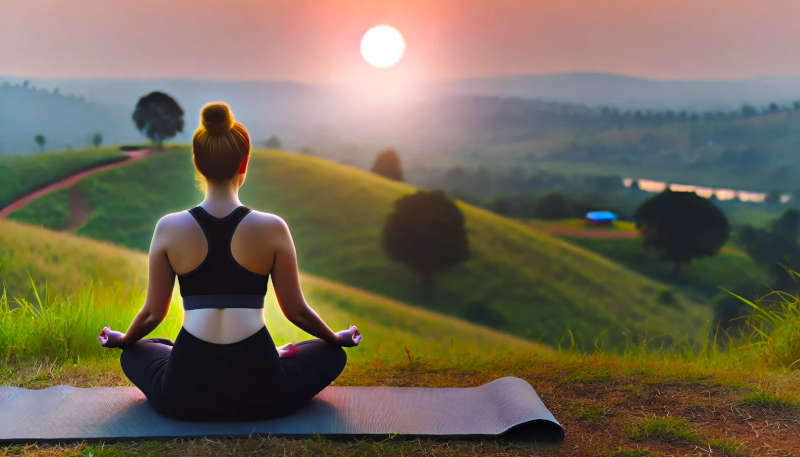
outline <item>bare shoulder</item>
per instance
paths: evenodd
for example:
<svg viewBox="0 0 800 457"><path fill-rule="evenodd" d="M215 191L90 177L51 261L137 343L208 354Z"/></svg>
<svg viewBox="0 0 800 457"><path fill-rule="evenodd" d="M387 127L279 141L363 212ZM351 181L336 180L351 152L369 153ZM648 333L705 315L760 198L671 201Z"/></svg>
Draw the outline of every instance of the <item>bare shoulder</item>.
<svg viewBox="0 0 800 457"><path fill-rule="evenodd" d="M272 233L272 232L281 231L287 226L286 222L278 215L271 213L252 210L250 214L247 215L248 224L255 226L262 230Z"/></svg>
<svg viewBox="0 0 800 457"><path fill-rule="evenodd" d="M160 238L168 238L184 230L194 224L193 216L186 210L182 211L169 213L161 217L156 223L154 231L154 236Z"/></svg>

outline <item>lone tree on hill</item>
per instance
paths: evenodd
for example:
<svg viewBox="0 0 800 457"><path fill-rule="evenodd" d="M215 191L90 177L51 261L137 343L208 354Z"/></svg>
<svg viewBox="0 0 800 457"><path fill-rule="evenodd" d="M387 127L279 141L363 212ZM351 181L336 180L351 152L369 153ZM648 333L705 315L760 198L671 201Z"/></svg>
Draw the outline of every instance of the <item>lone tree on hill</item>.
<svg viewBox="0 0 800 457"><path fill-rule="evenodd" d="M395 202L393 211L388 217L383 230L382 244L389 257L393 260L404 263L421 275L424 288L429 292L433 288L433 275L469 258L468 240L464 224L464 217L460 209L441 190L421 191L402 197Z"/></svg>
<svg viewBox="0 0 800 457"><path fill-rule="evenodd" d="M184 124L183 117L183 110L172 97L162 92L154 91L139 99L132 117L138 129L157 144L158 149L163 149L163 140L174 137L178 133L183 131Z"/></svg>
<svg viewBox="0 0 800 457"><path fill-rule="evenodd" d="M46 141L45 136L42 134L36 134L34 138L35 142L36 142L40 149L40 152L43 152Z"/></svg>
<svg viewBox="0 0 800 457"><path fill-rule="evenodd" d="M102 144L103 140L103 135L99 132L97 132L93 134L92 139L92 143L94 147L98 147Z"/></svg>
<svg viewBox="0 0 800 457"><path fill-rule="evenodd" d="M730 227L725 216L714 204L692 192L675 192L668 189L646 201L635 211L634 220L644 239L645 244L660 251L664 259L674 263L673 274L678 276L681 264L696 258L715 255L728 239Z"/></svg>
<svg viewBox="0 0 800 457"><path fill-rule="evenodd" d="M268 148L273 149L280 149L282 145L282 143L278 136L272 135L272 136L268 138L265 142L265 146Z"/></svg>
<svg viewBox="0 0 800 457"><path fill-rule="evenodd" d="M404 180L403 173L400 161L396 151L393 149L387 149L378 154L372 166L371 170L372 172L393 180L402 181Z"/></svg>

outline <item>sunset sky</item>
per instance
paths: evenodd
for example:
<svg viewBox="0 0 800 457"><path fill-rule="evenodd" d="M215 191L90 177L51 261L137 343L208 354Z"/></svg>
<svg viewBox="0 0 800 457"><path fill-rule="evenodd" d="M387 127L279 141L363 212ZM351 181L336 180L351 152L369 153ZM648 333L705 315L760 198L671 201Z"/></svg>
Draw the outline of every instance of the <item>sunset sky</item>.
<svg viewBox="0 0 800 457"><path fill-rule="evenodd" d="M356 81L384 71L398 77L425 80L500 75L584 71L612 72L653 78L682 79L735 79L766 75L800 75L800 0L673 0L385 1L145 0L119 2L103 0L0 0L0 75L44 77L102 77L127 78L182 77L246 80L292 80L318 83ZM391 23L404 34L408 49L399 64L388 70L369 67L359 55L359 41L369 26Z"/></svg>

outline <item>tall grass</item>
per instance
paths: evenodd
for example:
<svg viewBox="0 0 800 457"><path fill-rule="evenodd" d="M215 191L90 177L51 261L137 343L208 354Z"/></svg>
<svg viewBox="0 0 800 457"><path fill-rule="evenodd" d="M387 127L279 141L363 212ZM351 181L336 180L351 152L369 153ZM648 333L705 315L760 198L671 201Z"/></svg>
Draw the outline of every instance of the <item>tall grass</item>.
<svg viewBox="0 0 800 457"><path fill-rule="evenodd" d="M110 355L98 350L97 334L103 326L109 325L113 328L125 330L136 310L129 305L144 299L141 290L120 284L108 287L90 280L82 290L64 297L39 292L39 286L31 279L33 300L23 297L9 298L5 286L0 297L0 359L5 363L29 359L63 360L77 362L83 355ZM175 329L174 319L168 319L159 330L160 335Z"/></svg>
<svg viewBox="0 0 800 457"><path fill-rule="evenodd" d="M346 328L351 323L357 323L366 337L362 347L348 352L348 357L361 362L381 360L390 363L420 361L438 366L474 368L487 359L547 352L542 346L471 324L422 310L359 290L303 275L304 294L311 304L334 330ZM108 283L90 280L82 290L66 295L40 294L39 287L31 278L32 299L17 297L10 298L4 287L0 300L0 363L38 361L77 362L83 358L99 358L118 357L120 352L101 347L96 337L102 327L107 325L124 333L144 301L145 293L141 288L120 282ZM271 290L265 304L265 318L269 332L276 344L314 338L291 324L281 313L274 294ZM148 337L176 338L182 324L183 312L180 296L174 293L168 315Z"/></svg>
<svg viewBox="0 0 800 457"><path fill-rule="evenodd" d="M785 291L775 290L753 301L749 299L730 292L750 307L751 313L745 316L746 321L745 328L749 331L740 347L744 354L761 359L767 366L795 369L800 368L800 305L800 297ZM792 275L797 278L799 273L792 271Z"/></svg>

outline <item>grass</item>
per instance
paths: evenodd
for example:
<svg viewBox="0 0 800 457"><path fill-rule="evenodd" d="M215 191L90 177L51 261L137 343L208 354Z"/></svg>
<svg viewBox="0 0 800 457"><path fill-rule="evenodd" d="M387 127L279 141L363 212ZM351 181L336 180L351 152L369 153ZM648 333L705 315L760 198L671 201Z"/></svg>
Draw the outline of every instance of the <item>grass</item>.
<svg viewBox="0 0 800 457"><path fill-rule="evenodd" d="M7 363L37 359L77 362L83 359L115 357L117 352L100 347L95 336L104 325L124 331L145 300L146 262L143 254L123 248L7 221L0 221L5 242L13 239L13 245L3 244L4 248L20 255L6 268L31 272L29 279L18 275L1 277L6 288L15 291L26 290L27 296L4 295L0 297L0 360ZM410 366L409 352L418 364L447 355L448 367L454 369L478 365L487 358L546 350L543 346L476 325L417 308L351 287L310 275L301 277L305 297L333 328L346 328L351 322L359 325L365 336L366 352L360 347L350 351L351 360L364 362L368 353L370 362ZM273 290L270 286L266 304L265 317L272 336L278 344L310 337L282 317ZM176 286L168 316L150 336L175 338L182 321L182 303ZM38 257L38 264L27 270L25 259L37 258L34 252L42 252L42 245L48 245L49 256ZM79 251L81 255L70 258L68 268L61 271L62 259ZM39 293L40 288L46 289L48 293Z"/></svg>
<svg viewBox="0 0 800 457"><path fill-rule="evenodd" d="M799 404L762 391L758 391L744 397L741 402L742 405L781 411L792 411L798 409Z"/></svg>
<svg viewBox="0 0 800 457"><path fill-rule="evenodd" d="M472 258L436 278L436 291L428 296L421 288L421 280L404 266L390 261L379 245L382 225L396 199L415 190L410 186L319 158L279 151L256 149L251 159L247 180L240 194L244 203L259 210L276 213L288 221L297 247L299 264L303 271L419 306L487 324L522 337L555 344L568 341L571 330L577 345L588 348L598 344L620 348L628 341L667 335L702 338L704 325L710 318L710 310L678 294L668 307L661 302L658 294L665 286L591 252L527 227L522 223L458 202L464 214ZM202 201L202 194L193 187L194 173L188 148L177 147L126 166L103 172L79 182L78 187L93 209L88 219L76 233L146 251L157 219L164 213L186 209ZM63 206L64 195L47 195L40 200L40 208ZM20 213L19 219L31 223L41 223L32 208L30 213Z"/></svg>
<svg viewBox="0 0 800 457"><path fill-rule="evenodd" d="M649 419L644 419L630 424L626 430L628 437L635 441L643 441L647 440L658 441L669 443L695 443L700 441L699 435L692 430L688 422L682 418L668 416Z"/></svg>
<svg viewBox="0 0 800 457"><path fill-rule="evenodd" d="M637 232L634 222L617 220L612 225L604 226L591 226L586 224L585 220L576 218L570 219L525 219L525 223L538 230L549 232L559 229L565 229L587 231L610 232Z"/></svg>
<svg viewBox="0 0 800 457"><path fill-rule="evenodd" d="M730 457L737 457L745 455L742 444L728 439L710 439L695 430L685 418L670 416L642 419L631 423L625 428L629 438L635 441L652 441L673 444L694 444L698 446L699 450L708 451L709 454Z"/></svg>
<svg viewBox="0 0 800 457"><path fill-rule="evenodd" d="M657 251L646 248L641 239L612 239L563 237L569 241L604 256L617 261L629 268L669 285L701 302L706 302L723 289L736 290L741 284L765 284L769 282L768 275L763 268L752 261L747 254L735 248L725 247L717 255L694 260L688 264L682 266L680 276L676 279L672 273L672 264L661 259Z"/></svg>
<svg viewBox="0 0 800 457"><path fill-rule="evenodd" d="M50 456L105 455L333 455L352 456L375 455L544 455L565 456L611 455L615 452L639 452L642 442L653 455L694 455L707 448L710 455L738 455L720 449L749 449L756 455L783 455L800 445L800 425L787 420L785 427L769 428L780 416L772 410L742 404L742 399L757 392L767 392L787 402L800 398L800 389L793 374L764 364L763 360L709 349L699 354L644 350L644 346L632 346L622 355L605 352L586 353L567 348L557 351L482 327L304 273L301 279L307 299L333 327L342 328L351 322L358 323L366 336L361 346L348 351L348 365L336 385L465 386L481 384L501 376L518 376L530 382L567 430L567 440L563 445L551 446L504 440L446 440L391 438L368 440L352 439L257 437L233 439L177 439L164 441L142 440L112 443L97 440L80 443L0 447L0 455ZM124 329L144 300L145 255L137 251L10 221L0 221L0 244L13 261L0 277L9 289L31 293L34 301L6 294L0 312L0 384L39 388L60 383L80 386L130 385L119 368L118 351L100 348L94 337L102 324ZM659 417L667 407L677 417L694 417L691 430L703 439L693 442L652 440L636 441L627 432L642 416ZM282 318L271 289L265 311L268 326L277 343L309 337ZM149 336L175 337L182 316L179 298L175 296L167 319ZM8 271L24 271L24 275L9 276ZM32 291L47 288L38 298Z"/></svg>
<svg viewBox="0 0 800 457"><path fill-rule="evenodd" d="M749 306L752 312L748 317L748 328L752 329L743 348L749 355L759 358L769 366L781 367L791 369L800 369L800 296L780 291L774 291L764 296L758 297L755 301L733 294ZM793 277L800 277L797 272L792 271Z"/></svg>
<svg viewBox="0 0 800 457"><path fill-rule="evenodd" d="M0 180L3 184L0 188L0 208L20 197L42 186L66 177L78 171L95 166L124 159L126 155L116 147L103 147L37 154L14 155L0 156Z"/></svg>

